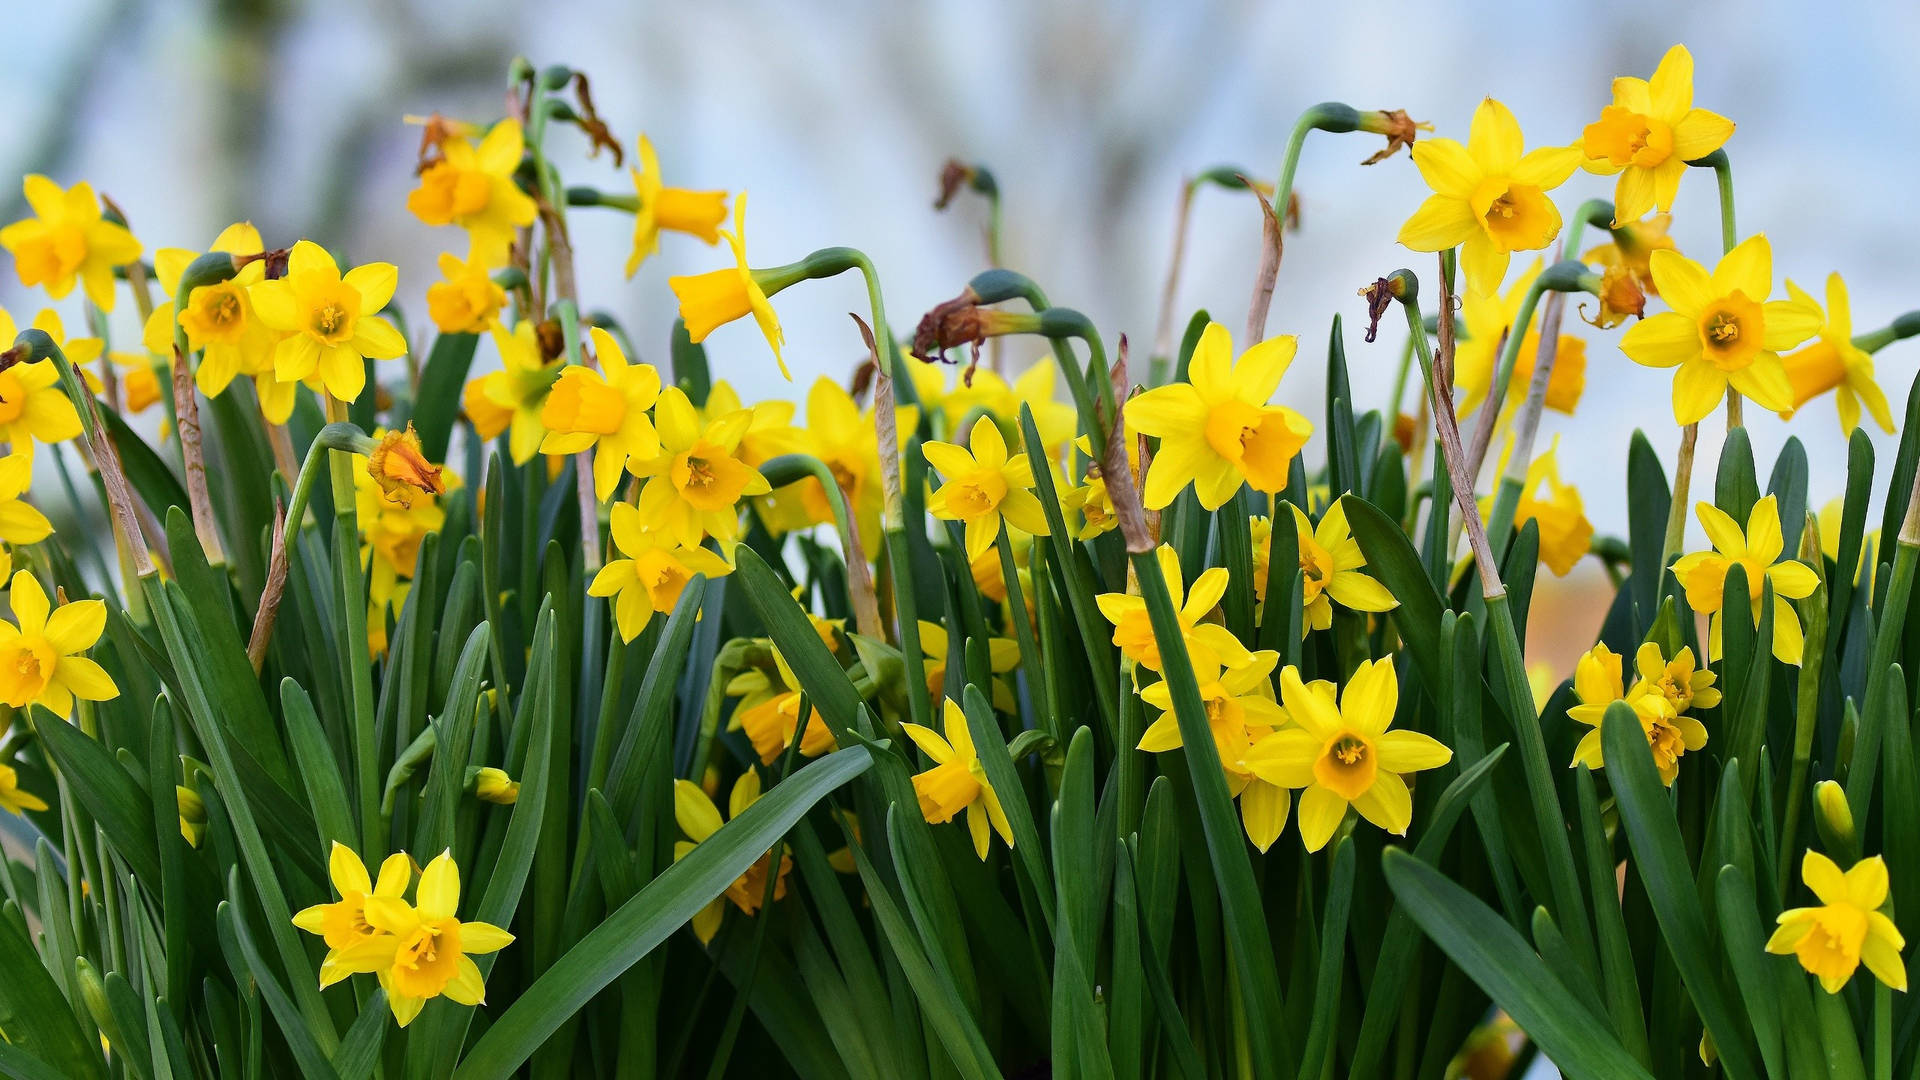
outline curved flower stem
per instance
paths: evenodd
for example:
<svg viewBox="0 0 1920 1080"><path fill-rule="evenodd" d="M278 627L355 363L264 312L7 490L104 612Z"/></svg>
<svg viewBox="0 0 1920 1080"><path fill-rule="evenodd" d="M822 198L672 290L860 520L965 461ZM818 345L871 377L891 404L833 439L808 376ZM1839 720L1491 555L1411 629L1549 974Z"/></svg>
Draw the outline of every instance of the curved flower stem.
<svg viewBox="0 0 1920 1080"><path fill-rule="evenodd" d="M1735 216L1733 186L1729 159L1723 148L1687 164L1694 167L1711 168L1716 175L1720 207L1723 255L1731 251L1738 243ZM1727 423L1729 430L1743 426L1743 407L1741 395L1729 386L1726 397Z"/></svg>
<svg viewBox="0 0 1920 1080"><path fill-rule="evenodd" d="M1691 476L1698 436L1698 422L1683 426L1672 491L1672 498L1662 551L1662 568L1666 566L1682 551Z"/></svg>
<svg viewBox="0 0 1920 1080"><path fill-rule="evenodd" d="M770 270L753 272L768 297L802 280L829 278L852 269L860 272L867 290L877 378L874 405L884 488L883 529L887 566L892 579L898 643L904 656L922 656L918 627L917 606L903 504L904 495L896 394L905 394L908 404L914 404L912 381L901 368L901 357L890 330L876 270L866 254L849 246L817 250L798 262ZM908 679L907 695L912 722L932 727L932 705L923 687ZM848 526L857 530L857 522L849 518Z"/></svg>
<svg viewBox="0 0 1920 1080"><path fill-rule="evenodd" d="M1434 377L1435 361L1418 305L1418 281L1410 270L1397 270L1381 283L1405 309L1409 330L1432 399L1439 447L1446 463L1459 510L1465 521L1481 580L1497 671L1493 673L1521 752L1530 800L1538 823L1547 861L1555 918L1567 926L1567 937L1588 974L1597 973L1586 909L1552 769L1525 672L1523 654L1505 590L1493 558L1465 468L1450 384ZM1441 311L1445 318L1451 301L1443 274L1441 281ZM1443 368L1451 357L1440 357Z"/></svg>
<svg viewBox="0 0 1920 1080"><path fill-rule="evenodd" d="M1283 223L1291 199L1294 180L1304 143L1309 133L1315 130L1350 132L1359 128L1360 112L1342 103L1324 102L1304 110L1289 135L1286 153L1276 181L1273 200L1264 200L1266 212L1263 216L1263 257L1256 279L1248 322L1248 339L1243 347L1249 347L1262 338L1282 255L1282 230L1269 224L1272 220Z"/></svg>
<svg viewBox="0 0 1920 1080"><path fill-rule="evenodd" d="M1854 345L1872 355L1896 341L1920 335L1920 311L1910 311L1897 317L1887 326L1871 332L1855 336L1852 340Z"/></svg>
<svg viewBox="0 0 1920 1080"><path fill-rule="evenodd" d="M1577 208L1563 235L1563 251L1569 253L1568 258L1579 259L1580 242L1585 228L1589 225L1610 230L1615 211L1613 203L1603 199L1588 199Z"/></svg>

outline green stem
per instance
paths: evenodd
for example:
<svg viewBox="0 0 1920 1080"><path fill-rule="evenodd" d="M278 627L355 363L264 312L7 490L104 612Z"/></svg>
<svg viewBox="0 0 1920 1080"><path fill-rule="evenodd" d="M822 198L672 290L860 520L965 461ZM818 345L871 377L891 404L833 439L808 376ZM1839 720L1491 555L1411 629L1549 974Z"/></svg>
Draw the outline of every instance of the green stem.
<svg viewBox="0 0 1920 1080"><path fill-rule="evenodd" d="M1003 520L996 541L1010 615L1021 652L1022 667L1031 672L1042 669L1042 660L1017 573L1017 567L1007 526ZM1038 698L1040 727L1059 740L1065 736L1058 728L1059 712L1049 697L1047 680L1043 678L1031 683Z"/></svg>
<svg viewBox="0 0 1920 1080"><path fill-rule="evenodd" d="M1726 152L1722 149L1687 164L1697 167L1711 168L1716 175L1720 207L1723 254L1730 252L1737 245L1733 189L1730 162ZM1741 394L1729 387L1726 393L1727 422L1729 430L1743 426L1743 407Z"/></svg>
<svg viewBox="0 0 1920 1080"><path fill-rule="evenodd" d="M1920 311L1910 311L1897 317L1886 327L1853 338L1853 344L1870 354L1876 353L1895 341L1920 335Z"/></svg>
<svg viewBox="0 0 1920 1080"><path fill-rule="evenodd" d="M1563 235L1563 250L1569 258L1579 259L1580 243L1586 226L1590 225L1611 230L1615 209L1611 202L1601 199L1590 199L1580 205L1576 210Z"/></svg>

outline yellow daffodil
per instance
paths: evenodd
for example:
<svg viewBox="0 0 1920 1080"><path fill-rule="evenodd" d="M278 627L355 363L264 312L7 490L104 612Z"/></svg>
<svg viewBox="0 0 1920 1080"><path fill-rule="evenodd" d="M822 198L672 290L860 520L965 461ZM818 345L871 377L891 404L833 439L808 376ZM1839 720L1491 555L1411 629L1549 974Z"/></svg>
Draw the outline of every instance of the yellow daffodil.
<svg viewBox="0 0 1920 1080"><path fill-rule="evenodd" d="M1819 582L1812 568L1791 559L1781 561L1784 540L1775 496L1769 495L1757 501L1751 510L1744 534L1738 523L1714 505L1703 501L1696 504L1696 513L1715 550L1685 555L1673 564L1673 573L1685 589L1688 604L1694 612L1711 615L1709 659L1719 659L1724 600L1724 581L1730 566L1738 562L1744 569L1750 596L1750 617L1757 621L1765 582L1772 582L1774 597L1772 656L1787 664L1800 665L1803 648L1803 633L1792 601L1810 596Z"/></svg>
<svg viewBox="0 0 1920 1080"><path fill-rule="evenodd" d="M630 643L647 625L655 613L670 613L677 605L685 585L696 573L712 578L731 573L732 567L721 555L698 546L678 546L664 530L644 528L644 514L632 504L621 502L612 507L610 526L611 539L623 557L612 560L599 570L588 589L590 596L615 597L613 608L622 640Z"/></svg>
<svg viewBox="0 0 1920 1080"><path fill-rule="evenodd" d="M670 277L668 284L678 299L680 314L692 343L702 342L715 328L748 315L753 317L774 353L782 375L790 381L791 376L780 353L784 340L777 315L747 262L744 241L744 218L747 196L743 190L734 202L734 229L718 231L728 242L735 260L735 267L700 274Z"/></svg>
<svg viewBox="0 0 1920 1080"><path fill-rule="evenodd" d="M93 187L83 180L64 190L46 176L35 174L25 177L22 190L34 216L0 228L0 246L15 256L17 276L25 287L42 286L53 299L65 298L79 279L88 298L103 311L113 311L115 300L114 269L139 259L143 247L125 226L105 220Z"/></svg>
<svg viewBox="0 0 1920 1080"><path fill-rule="evenodd" d="M30 572L21 570L12 577L11 602L16 623L0 620L0 701L17 709L36 704L64 719L71 712L73 699L102 702L119 696L114 679L98 664L82 654L97 643L106 625L106 606L101 600L89 599L66 603L54 610L43 587Z"/></svg>
<svg viewBox="0 0 1920 1080"><path fill-rule="evenodd" d="M995 544L1004 522L1033 535L1049 535L1049 524L1039 501L1032 493L1034 475L1025 452L1009 456L1006 443L996 424L975 422L970 435L970 449L950 442L930 441L922 445L926 459L946 480L927 502L927 509L936 519L964 521L966 554L969 559L979 558Z"/></svg>
<svg viewBox="0 0 1920 1080"><path fill-rule="evenodd" d="M1298 823L1306 850L1319 851L1337 830L1350 805L1374 825L1396 835L1405 835L1412 819L1412 797L1404 775L1441 766L1451 760L1451 750L1430 736L1407 730L1389 730L1399 700L1392 657L1361 662L1338 697L1308 688L1293 665L1281 671L1280 692L1291 725L1267 735L1247 751L1247 769L1274 786L1302 790Z"/></svg>
<svg viewBox="0 0 1920 1080"><path fill-rule="evenodd" d="M1304 621L1301 630L1303 639L1310 628L1324 630L1332 626L1332 603L1357 612L1386 612L1398 606L1398 602L1377 580L1362 572L1367 564L1357 541L1352 538L1344 513L1344 499L1334 501L1316 528L1301 509L1289 505L1294 518L1299 565L1303 576ZM1264 593L1264 579L1256 578L1256 593ZM1269 528L1268 556L1270 560L1271 545Z"/></svg>
<svg viewBox="0 0 1920 1080"><path fill-rule="evenodd" d="M1831 859L1811 849L1803 856L1802 879L1820 901L1820 906L1784 910L1777 918L1777 929L1766 944L1768 953L1796 956L1804 970L1818 978L1827 994L1839 993L1863 961L1874 977L1892 989L1904 992L1907 988L1907 974L1901 955L1905 940L1883 909L1889 900L1889 877L1884 861L1879 855L1864 859L1843 873Z"/></svg>
<svg viewBox="0 0 1920 1080"><path fill-rule="evenodd" d="M541 418L551 390L566 365L561 357L546 359L533 323L524 319L510 331L495 323L486 328L501 357L502 369L469 380L462 399L480 437L489 441L504 432L509 432L509 456L516 465L527 464L539 451L547 432Z"/></svg>
<svg viewBox="0 0 1920 1080"><path fill-rule="evenodd" d="M699 410L703 421L709 423L743 409L750 413L750 421L736 451L736 456L748 465L756 467L777 456L803 450L802 432L792 424L796 407L791 401L765 400L744 406L737 391L724 378L713 382L704 406Z"/></svg>
<svg viewBox="0 0 1920 1080"><path fill-rule="evenodd" d="M1539 529L1540 559L1556 576L1565 577L1578 561L1589 553L1594 530L1591 521L1584 515L1584 502L1576 486L1562 482L1557 462L1558 436L1549 448L1529 464L1514 511L1513 526L1517 531L1531 520ZM1512 447L1510 441L1495 474L1503 476ZM1481 499L1482 513L1491 512L1492 499Z"/></svg>
<svg viewBox="0 0 1920 1080"><path fill-rule="evenodd" d="M1695 423L1712 411L1730 387L1775 412L1793 407L1792 387L1778 353L1805 340L1821 326L1818 306L1806 300L1767 301L1772 288L1772 253L1765 235L1756 235L1739 244L1720 261L1710 275L1701 265L1669 249L1651 252L1649 266L1660 293L1673 310L1645 318L1627 331L1619 346L1634 362L1653 367L1677 367L1673 388L1674 416L1681 425Z"/></svg>
<svg viewBox="0 0 1920 1080"><path fill-rule="evenodd" d="M1125 420L1142 434L1161 440L1148 470L1144 495L1146 509L1166 508L1189 483L1194 485L1200 504L1207 510L1219 509L1245 482L1262 492L1272 493L1286 486L1290 463L1312 432L1312 423L1293 409L1268 404L1294 357L1297 343L1292 335L1270 338L1251 347L1234 362L1232 337L1223 325L1209 322L1191 357L1187 381L1149 390L1125 403Z"/></svg>
<svg viewBox="0 0 1920 1080"><path fill-rule="evenodd" d="M497 122L477 146L464 137L450 134L439 142L441 157L421 171L419 186L408 195L407 206L418 219L429 225L458 225L467 231L470 241L468 261L492 268L506 263L516 229L533 224L538 209L533 199L520 189L514 178L524 153L524 137L519 121L509 118Z"/></svg>
<svg viewBox="0 0 1920 1080"><path fill-rule="evenodd" d="M35 442L51 444L76 437L82 430L79 416L72 402L59 386L59 374L51 360L12 365L0 370L0 442L11 444L13 454L31 456ZM0 309L0 340L10 344L16 335L12 318ZM40 319L36 319L36 328L45 329Z"/></svg>
<svg viewBox="0 0 1920 1080"><path fill-rule="evenodd" d="M657 154L649 138L643 133L638 138L638 154L641 167L630 171L637 198L635 217L633 249L624 269L630 279L643 261L658 250L658 237L662 230L682 232L712 245L717 243L721 235L719 227L727 217L726 191L697 191L663 185Z"/></svg>
<svg viewBox="0 0 1920 1080"><path fill-rule="evenodd" d="M479 800L499 805L513 805L517 803L520 791L520 783L512 779L504 770L493 767L483 767L477 770L474 780L474 794Z"/></svg>
<svg viewBox="0 0 1920 1080"><path fill-rule="evenodd" d="M92 363L101 355L105 344L102 339L95 337L68 337L61 317L53 308L39 310L29 327L46 333L53 343L71 363L83 367ZM5 336L2 345L11 345L19 332L11 315L0 308L0 334ZM89 370L82 373L89 388L97 393L101 388Z"/></svg>
<svg viewBox="0 0 1920 1080"><path fill-rule="evenodd" d="M441 253L436 261L443 280L429 285L426 293L429 315L440 332L476 334L485 330L496 321L506 302L505 290L493 280L485 263L477 260L463 260L450 253Z"/></svg>
<svg viewBox="0 0 1920 1080"><path fill-rule="evenodd" d="M406 342L390 322L376 314L389 304L397 282L397 268L389 263L368 263L342 274L334 258L316 243L302 239L292 247L285 278L259 281L248 290L254 312L267 327L287 333L273 353L276 379L285 384L317 376L329 394L344 403L356 399L365 385L364 359L398 358L407 351Z"/></svg>
<svg viewBox="0 0 1920 1080"><path fill-rule="evenodd" d="M1401 228L1398 241L1413 251L1438 252L1458 246L1468 292L1489 293L1498 288L1505 275L1511 252L1545 249L1557 237L1563 219L1546 193L1564 182L1579 164L1581 153L1576 147L1543 147L1525 153L1522 131L1510 109L1489 97L1476 108L1466 146L1447 138L1422 139L1411 147L1412 159L1433 193Z"/></svg>
<svg viewBox="0 0 1920 1080"><path fill-rule="evenodd" d="M1622 76L1612 81L1613 104L1603 107L1599 120L1585 127L1580 147L1587 171L1603 175L1619 174L1615 196L1615 223L1634 222L1656 208L1662 212L1670 210L1687 162L1700 159L1721 148L1736 128L1730 119L1693 106L1693 59L1685 46L1675 45L1663 57L1650 80Z"/></svg>
<svg viewBox="0 0 1920 1080"><path fill-rule="evenodd" d="M119 376L123 400L123 413L137 415L161 400L163 393L170 393L171 387L170 381L164 388L152 355L144 352L137 353L114 351L107 354Z"/></svg>
<svg viewBox="0 0 1920 1080"><path fill-rule="evenodd" d="M1196 667L1203 665L1238 667L1248 662L1249 652L1223 625L1201 622L1218 604L1229 583L1229 571L1219 567L1207 569L1194 582L1190 590L1183 589L1184 580L1177 552L1170 546L1162 544L1155 553L1179 619L1188 653ZM1134 662L1153 671L1161 671L1161 654L1143 597L1120 593L1099 594L1095 600L1103 616L1114 625L1113 644Z"/></svg>
<svg viewBox="0 0 1920 1080"><path fill-rule="evenodd" d="M811 387L807 398L806 428L800 440L802 448L827 466L841 488L859 529L863 547L869 554L880 550L880 521L884 495L878 449L877 419L871 406L863 411L847 390L822 375ZM818 480L808 478L795 486L808 522L833 523L832 507ZM902 443L918 423L918 411L912 407L899 408L897 435Z"/></svg>
<svg viewBox="0 0 1920 1080"><path fill-rule="evenodd" d="M338 951L337 966L353 973L376 973L398 1025L404 1028L416 1018L428 999L441 996L464 1006L484 1004L484 979L472 957L493 953L513 942L514 936L502 928L483 922L462 922L457 915L461 889L459 873L449 851L436 856L421 873L414 904L376 891L365 899L365 919L379 934L370 940Z"/></svg>
<svg viewBox="0 0 1920 1080"><path fill-rule="evenodd" d="M28 457L17 454L0 458L0 540L10 545L28 545L40 542L53 533L52 524L43 513L24 500L32 479L32 460Z"/></svg>
<svg viewBox="0 0 1920 1080"><path fill-rule="evenodd" d="M735 677L726 687L728 695L743 697L730 722L729 730L744 731L763 764L771 764L783 754L801 726L799 710L803 694L798 678L776 648L772 653L780 683L776 683L758 667ZM801 732L800 753L813 758L836 748L836 740L817 709L810 707L805 727Z"/></svg>
<svg viewBox="0 0 1920 1080"><path fill-rule="evenodd" d="M1463 416L1477 409L1488 397L1501 354L1528 290L1541 271L1544 263L1537 257L1503 293L1469 293L1462 299L1461 316L1467 336L1456 345L1455 380L1461 392L1460 410ZM1548 381L1545 407L1572 416L1585 389L1586 343L1573 335L1561 334L1558 339L1552 373ZM1504 422L1528 395L1541 338L1536 320L1522 342L1503 395L1500 419Z"/></svg>
<svg viewBox="0 0 1920 1080"><path fill-rule="evenodd" d="M385 652L385 612L400 608L415 570L419 548L426 534L438 531L444 524L446 514L436 498L413 495L405 501L387 491L368 468L355 461L356 518L361 534L360 555L368 576L370 650L375 656ZM450 487L457 483L457 478L443 469L440 482Z"/></svg>
<svg viewBox="0 0 1920 1080"><path fill-rule="evenodd" d="M573 454L591 450L594 456L592 467L596 495L602 502L612 495L628 465L650 460L660 453L660 439L647 413L660 396L661 382L658 372L651 364L629 364L618 341L602 327L591 327L590 336L601 371L578 365L563 367L540 410L539 422L547 431L539 449L544 454Z"/></svg>
<svg viewBox="0 0 1920 1080"><path fill-rule="evenodd" d="M693 917L690 924L702 944L709 943L720 927L727 901L731 901L740 911L751 917L760 910L765 894L772 852L768 851L730 884L727 889ZM674 785L674 810L676 822L688 839L676 842L674 852L676 862L718 831L723 823L717 807L700 787L687 780L675 780ZM728 820L735 819L761 797L762 784L759 774L750 768L736 780L729 797ZM784 899L792 858L783 850L774 884L774 900Z"/></svg>
<svg viewBox="0 0 1920 1080"><path fill-rule="evenodd" d="M1843 432L1849 435L1858 425L1863 403L1878 426L1891 435L1895 430L1887 399L1875 379L1872 356L1852 342L1852 324L1847 287L1838 273L1832 273L1826 282L1827 312L1814 342L1782 359L1792 394L1791 407L1781 411L1782 418L1790 418L1802 405L1833 389ZM1790 280L1786 283L1790 295L1806 304L1816 303Z"/></svg>
<svg viewBox="0 0 1920 1080"><path fill-rule="evenodd" d="M177 319L191 350L202 353L195 375L197 387L208 397L218 396L238 375L272 379L274 349L285 334L267 326L256 314L249 294L252 286L264 280L267 262L256 258L227 280L196 286ZM155 308L143 330L143 344L154 354L171 357L175 344L175 304L171 300ZM181 275L200 253L185 249L161 248L154 253L155 275L161 288L171 297L178 291ZM263 252L262 236L252 224L243 222L228 226L214 240L208 251L252 256Z"/></svg>
<svg viewBox="0 0 1920 1080"><path fill-rule="evenodd" d="M340 900L311 906L297 913L292 920L295 926L307 932L324 938L330 952L321 972L321 985L323 989L354 973L337 965L337 957L344 951L378 937L381 932L368 922L366 908L369 898L376 896L397 899L403 897L412 879L412 862L405 853L388 856L381 865L377 883L370 876L361 858L345 844L335 841L330 849L329 876Z"/></svg>
<svg viewBox="0 0 1920 1080"><path fill-rule="evenodd" d="M177 814L182 838L191 847L198 848L209 823L204 801L198 793L187 787L176 784L175 789Z"/></svg>
<svg viewBox="0 0 1920 1080"><path fill-rule="evenodd" d="M1249 749L1256 743L1289 721L1286 714L1274 700L1270 676L1280 657L1275 651L1252 652L1250 662L1237 668L1197 667L1196 675L1209 726L1231 794L1239 800L1244 828L1250 841L1262 852L1268 851L1283 829L1292 804L1289 791L1253 775L1246 762ZM1146 729L1136 749L1149 752L1167 752L1184 746L1168 685L1162 680L1140 691L1141 700L1161 713Z"/></svg>
<svg viewBox="0 0 1920 1080"><path fill-rule="evenodd" d="M1647 296L1658 296L1658 287L1651 277L1650 260L1653 252L1659 250L1678 250L1670 234L1671 214L1661 213L1617 225L1610 229L1608 241L1592 248L1580 256L1583 262L1598 265L1605 269L1624 269Z"/></svg>
<svg viewBox="0 0 1920 1080"><path fill-rule="evenodd" d="M1580 658L1574 673L1574 692L1580 703L1567 711L1570 718L1592 728L1577 744L1572 765L1583 764L1596 771L1604 766L1601 726L1608 705L1620 700L1632 708L1648 740L1656 767L1664 783L1670 786L1677 774L1679 760L1686 752L1703 748L1709 733L1697 719L1676 713L1672 698L1662 684L1643 677L1628 690L1623 680L1621 656L1601 643ZM1648 644L1636 657L1636 666L1647 666L1647 659L1658 660L1658 647ZM1645 657L1646 647L1655 650L1652 658Z"/></svg>
<svg viewBox="0 0 1920 1080"><path fill-rule="evenodd" d="M1073 440L1076 450L1089 459L1081 484L1068 491L1061 499L1063 508L1081 514L1081 526L1076 539L1088 540L1112 530L1117 524L1112 498L1100 459L1092 453L1089 437L1082 435ZM1129 480L1137 484L1139 438L1129 423L1124 434L1128 454Z"/></svg>
<svg viewBox="0 0 1920 1080"><path fill-rule="evenodd" d="M1053 456L1074 436L1078 420L1074 407L1055 398L1059 367L1050 356L1036 361L1010 383L995 371L983 368L973 369L970 382L957 381L950 391L944 387L946 364L931 364L915 359L909 361L917 389L924 385L939 385L936 399L950 431L956 429L974 409L985 409L993 418L1010 444L1021 443L1020 409L1023 404L1030 408L1043 447ZM922 404L931 410L935 406L922 397Z"/></svg>
<svg viewBox="0 0 1920 1080"><path fill-rule="evenodd" d="M368 459L367 472L380 486L387 501L410 508L417 493L432 495L443 494L446 490L442 466L427 461L419 438L410 419L404 431L381 432Z"/></svg>
<svg viewBox="0 0 1920 1080"><path fill-rule="evenodd" d="M912 781L925 821L934 824L947 823L963 810L977 856L985 861L990 845L989 826L1010 848L1015 844L1009 821L979 759L964 711L950 699L944 700L945 737L925 726L909 723L901 725L917 746L934 762L934 767L913 776ZM985 737L998 738L998 732L986 732Z"/></svg>
<svg viewBox="0 0 1920 1080"><path fill-rule="evenodd" d="M1690 647L1682 647L1671 660L1666 659L1657 643L1645 642L1636 652L1635 665L1639 680L1665 697L1675 713L1685 713L1695 708L1712 708L1720 703L1722 695L1714 686L1718 676L1709 669L1697 669L1694 654Z"/></svg>
<svg viewBox="0 0 1920 1080"><path fill-rule="evenodd" d="M684 547L695 548L709 535L726 545L738 537L741 498L768 493L770 486L763 475L734 456L752 418L748 410L739 410L702 425L700 415L680 388L670 386L661 393L654 412L661 453L632 470L647 479L637 506L651 528L662 532Z"/></svg>
<svg viewBox="0 0 1920 1080"><path fill-rule="evenodd" d="M17 815L21 815L27 812L42 812L48 810L48 804L38 797L20 788L17 770L11 765L0 763L0 808Z"/></svg>
<svg viewBox="0 0 1920 1080"><path fill-rule="evenodd" d="M1020 655L1017 641L1007 638L988 638L989 669L992 674L991 697L993 707L998 711L1012 713L1017 711L1017 702L1009 678L1019 665ZM918 620L920 644L924 655L923 670L929 694L935 701L945 697L945 679L950 651L950 639L944 627L926 620Z"/></svg>

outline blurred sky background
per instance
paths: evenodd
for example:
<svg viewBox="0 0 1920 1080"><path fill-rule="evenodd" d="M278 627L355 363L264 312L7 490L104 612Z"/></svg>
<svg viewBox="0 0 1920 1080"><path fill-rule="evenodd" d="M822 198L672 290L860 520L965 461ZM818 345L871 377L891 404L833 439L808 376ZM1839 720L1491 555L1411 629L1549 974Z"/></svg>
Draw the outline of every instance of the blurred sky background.
<svg viewBox="0 0 1920 1080"><path fill-rule="evenodd" d="M878 266L898 333L985 266L978 199L932 211L940 166L949 155L989 165L1005 194L1005 261L1143 353L1151 342L1181 177L1226 162L1270 180L1298 112L1321 99L1407 111L1462 140L1474 105L1489 93L1512 105L1531 145L1570 143L1608 100L1614 74L1646 76L1675 41L1696 55L1696 104L1730 116L1740 230L1771 235L1777 272L1818 294L1829 270L1847 275L1858 331L1920 305L1910 191L1920 152L1909 135L1920 79L1909 45L1920 36L1920 7L1909 3L1491 4L1455 6L1044 2L716 2L636 5L610 0L469 3L66 0L7 6L8 62L0 72L0 177L42 170L65 184L85 177L119 202L146 246L202 247L230 220L252 219L273 245L309 236L350 256L401 265L400 301L418 330L437 252L465 249L459 231L424 227L404 210L420 134L401 115L436 111L485 122L502 114L506 62L517 53L587 71L601 112L625 144L643 129L655 140L669 184L749 190L748 252L762 266L840 243L866 249ZM1300 332L1303 352L1280 397L1318 417L1328 319L1343 312L1358 407L1384 407L1402 336L1361 344L1359 286L1403 264L1430 277L1432 260L1400 249L1392 238L1426 192L1406 154L1360 169L1378 137L1315 134L1298 173L1304 229L1289 238L1268 332ZM1670 373L1636 367L1615 348L1620 331L1597 332L1568 317L1566 328L1590 340L1586 397L1576 419L1549 413L1543 436L1563 435L1562 464L1601 533L1624 534L1625 452L1632 429L1643 427L1671 469ZM751 397L798 395L820 373L843 381L864 351L844 312L866 310L855 278L794 288L778 299L798 387L782 386L751 324L721 328L708 341L715 368ZM617 313L648 360L661 361L675 308L664 278L723 266L726 255L674 234L631 282L621 278L631 218L611 211L578 209L571 217L585 306ZM1179 320L1202 305L1236 332L1243 327L1261 230L1252 199L1207 189L1195 203ZM1815 508L1844 490L1844 444L1828 397L1788 424L1747 409L1763 478L1789 433L1807 443ZM1720 244L1711 176L1688 176L1675 209L1679 246L1711 264ZM566 129L553 142L567 182L629 191L627 176ZM1920 343L1882 351L1878 368L1898 417L1920 359ZM1562 674L1598 625L1598 611L1578 611L1575 626L1537 628L1572 647L1545 649ZM1565 213L1613 181L1580 173L1554 195ZM7 264L0 299L25 322L43 299L25 295ZM1723 435L1718 414L1701 426L1700 460L1711 464ZM115 314L116 344L135 340L131 304ZM25 212L15 187L0 193L0 221ZM1591 589L1601 578L1590 559L1566 586ZM1893 442L1874 431L1884 471Z"/></svg>

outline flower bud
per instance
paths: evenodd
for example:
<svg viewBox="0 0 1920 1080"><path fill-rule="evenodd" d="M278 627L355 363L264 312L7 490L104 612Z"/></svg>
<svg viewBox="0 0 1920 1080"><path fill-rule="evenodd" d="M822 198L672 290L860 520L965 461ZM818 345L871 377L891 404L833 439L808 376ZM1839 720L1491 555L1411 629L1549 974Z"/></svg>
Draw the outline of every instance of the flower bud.
<svg viewBox="0 0 1920 1080"><path fill-rule="evenodd" d="M502 805L512 805L516 803L520 790L520 783L515 781L502 769L484 766L476 771L473 788L476 798L486 802Z"/></svg>
<svg viewBox="0 0 1920 1080"><path fill-rule="evenodd" d="M198 848L207 828L208 818L204 801L193 789L176 784L175 795L181 835L191 847Z"/></svg>
<svg viewBox="0 0 1920 1080"><path fill-rule="evenodd" d="M1852 814L1845 793L1840 784L1830 779L1815 784L1814 797L1818 811L1815 824L1823 842L1830 850L1851 851L1855 841L1855 828Z"/></svg>
<svg viewBox="0 0 1920 1080"><path fill-rule="evenodd" d="M404 432L389 432L380 439L369 456L368 473L381 487L388 499L404 507L412 506L413 492L417 490L432 495L443 494L446 489L442 476L442 467L431 463L425 457L419 438L410 420Z"/></svg>

